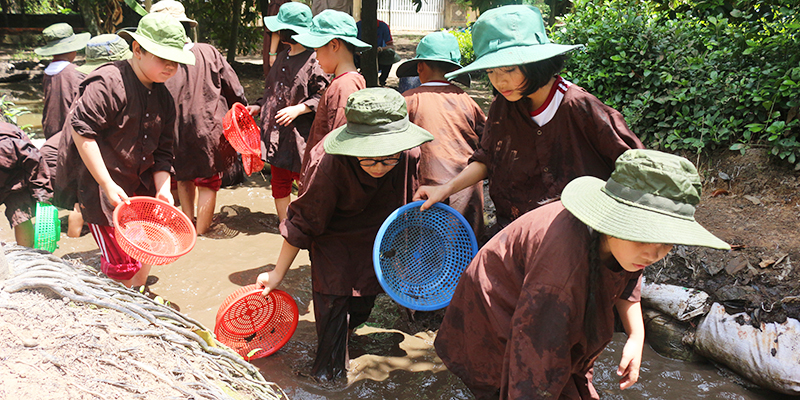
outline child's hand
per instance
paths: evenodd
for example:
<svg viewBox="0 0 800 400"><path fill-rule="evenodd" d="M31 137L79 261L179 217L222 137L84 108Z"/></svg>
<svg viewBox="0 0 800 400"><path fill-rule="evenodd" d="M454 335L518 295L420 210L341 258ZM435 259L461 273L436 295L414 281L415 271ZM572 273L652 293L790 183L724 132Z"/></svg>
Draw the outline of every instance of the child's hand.
<svg viewBox="0 0 800 400"><path fill-rule="evenodd" d="M629 338L623 349L621 360L617 372L618 376L621 376L620 383L620 389L623 390L630 387L638 381L640 366L642 358L643 340L635 338Z"/></svg>
<svg viewBox="0 0 800 400"><path fill-rule="evenodd" d="M256 284L259 289L263 288L262 295L266 297L269 293L271 291L279 286L282 281L284 277L284 273L278 271L274 270L260 274L257 278Z"/></svg>
<svg viewBox="0 0 800 400"><path fill-rule="evenodd" d="M114 182L113 181L102 187L102 188L106 196L113 207L117 207L121 203L130 204L129 198L125 191Z"/></svg>
<svg viewBox="0 0 800 400"><path fill-rule="evenodd" d="M255 117L259 115L261 110L261 107L258 105L247 105L246 108L252 117Z"/></svg>
<svg viewBox="0 0 800 400"><path fill-rule="evenodd" d="M422 200L426 200L420 208L423 212L434 205L435 203L444 201L450 195L449 192L443 184L439 186L421 186L416 192L413 197L413 201Z"/></svg>
<svg viewBox="0 0 800 400"><path fill-rule="evenodd" d="M304 109L306 105L300 104L298 105L286 107L280 110L276 114L276 122L282 126L286 126L292 123L301 113Z"/></svg>
<svg viewBox="0 0 800 400"><path fill-rule="evenodd" d="M159 192L156 194L156 198L160 200L164 201L171 205L174 205L174 199L172 194L171 191L167 190L166 192Z"/></svg>

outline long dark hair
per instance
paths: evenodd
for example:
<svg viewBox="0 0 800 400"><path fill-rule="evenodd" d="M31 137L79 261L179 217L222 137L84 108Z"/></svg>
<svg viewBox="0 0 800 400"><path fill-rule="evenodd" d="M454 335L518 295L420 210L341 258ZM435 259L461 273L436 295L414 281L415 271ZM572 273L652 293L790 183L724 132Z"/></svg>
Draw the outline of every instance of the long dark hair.
<svg viewBox="0 0 800 400"><path fill-rule="evenodd" d="M296 32L290 29L283 29L278 31L280 41L283 42L291 44L297 44L297 43L292 37L292 36L297 34Z"/></svg>
<svg viewBox="0 0 800 400"><path fill-rule="evenodd" d="M587 296L583 322L584 334L588 343L597 342L598 337L597 332L597 301L596 296L599 276L600 260L600 250L601 240L603 235L592 229L589 245L588 261L589 271L587 282L587 288L588 292Z"/></svg>

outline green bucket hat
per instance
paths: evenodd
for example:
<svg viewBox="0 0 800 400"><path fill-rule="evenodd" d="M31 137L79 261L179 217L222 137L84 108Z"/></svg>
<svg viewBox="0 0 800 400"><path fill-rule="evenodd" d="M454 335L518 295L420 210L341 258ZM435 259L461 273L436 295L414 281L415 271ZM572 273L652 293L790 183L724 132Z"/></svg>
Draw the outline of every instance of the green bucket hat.
<svg viewBox="0 0 800 400"><path fill-rule="evenodd" d="M173 0L162 0L152 5L150 9L150 13L164 13L171 16L181 22L186 22L191 27L195 27L198 25L197 21L186 17L185 8L179 1Z"/></svg>
<svg viewBox="0 0 800 400"><path fill-rule="evenodd" d="M417 64L421 61L433 61L444 62L449 64L456 68L461 68L461 54L458 41L451 33L443 31L438 31L427 35L421 40L416 49L416 54L414 58L403 62L397 67L396 74L399 77L409 77L418 75L417 68ZM469 74L462 74L454 79L468 87L470 84L470 78Z"/></svg>
<svg viewBox="0 0 800 400"><path fill-rule="evenodd" d="M134 40L139 43L142 48L160 58L183 64L195 65L195 55L190 51L183 48L190 41L186 36L185 31L180 22L168 14L167 13L150 13L142 17L135 32L121 30L118 34L129 42Z"/></svg>
<svg viewBox="0 0 800 400"><path fill-rule="evenodd" d="M406 103L403 97L396 90L385 88L368 88L357 91L348 97L345 109L347 124L332 131L325 137L324 148L327 153L359 157L386 157L416 147L426 142L432 141L434 137L427 131L409 121Z"/></svg>
<svg viewBox="0 0 800 400"><path fill-rule="evenodd" d="M653 150L631 149L617 158L615 170L607 182L591 176L579 177L570 182L563 191L561 199L565 208L587 225L597 231L619 239L645 243L677 244L725 249L730 249L729 245L712 234L694 220L695 207L700 201L702 181L693 164L685 158Z"/></svg>
<svg viewBox="0 0 800 400"><path fill-rule="evenodd" d="M296 2L289 2L280 6L278 14L274 16L263 17L265 26L272 32L277 32L281 30L292 30L298 34L307 33L312 25L312 11L307 5Z"/></svg>
<svg viewBox="0 0 800 400"><path fill-rule="evenodd" d="M52 56L62 54L69 53L83 49L91 37L91 33L87 33L74 34L73 29L68 23L56 23L44 29L42 33L46 43L44 46L34 49L35 54L42 56Z"/></svg>
<svg viewBox="0 0 800 400"><path fill-rule="evenodd" d="M293 39L305 47L314 49L322 47L335 38L345 41L355 46L357 52L369 50L372 46L358 39L357 40L358 30L355 21L349 14L343 12L327 9L313 17L312 24L308 32L292 36Z"/></svg>
<svg viewBox="0 0 800 400"><path fill-rule="evenodd" d="M78 71L88 75L96 68L106 63L119 60L126 60L131 58L132 54L126 41L116 34L104 34L93 37L87 44L85 48L86 62L81 66L76 68Z"/></svg>
<svg viewBox="0 0 800 400"><path fill-rule="evenodd" d="M449 79L459 74L472 71L508 66L525 64L547 59L581 47L583 45L562 45L553 43L547 38L543 19L540 11L536 7L524 5L510 5L489 10L480 16L472 27L472 34L473 46L476 60L465 67L445 75Z"/></svg>

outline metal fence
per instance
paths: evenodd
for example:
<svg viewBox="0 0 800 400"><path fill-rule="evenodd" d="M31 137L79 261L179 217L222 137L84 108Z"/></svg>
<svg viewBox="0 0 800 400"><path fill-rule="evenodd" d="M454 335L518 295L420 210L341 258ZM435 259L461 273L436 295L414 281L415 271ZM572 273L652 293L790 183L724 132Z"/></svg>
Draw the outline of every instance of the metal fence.
<svg viewBox="0 0 800 400"><path fill-rule="evenodd" d="M423 5L419 12L415 11L416 7L411 0L378 0L377 18L387 23L392 31L435 31L444 27L445 13L445 0L423 0Z"/></svg>

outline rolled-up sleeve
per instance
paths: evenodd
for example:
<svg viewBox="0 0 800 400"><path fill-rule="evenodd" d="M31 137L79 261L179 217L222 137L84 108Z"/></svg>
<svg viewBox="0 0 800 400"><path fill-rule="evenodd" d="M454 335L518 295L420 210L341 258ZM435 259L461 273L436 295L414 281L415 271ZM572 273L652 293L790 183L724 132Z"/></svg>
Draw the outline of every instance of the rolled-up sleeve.
<svg viewBox="0 0 800 400"><path fill-rule="evenodd" d="M119 110L118 106L125 103L125 99L115 99L118 91L112 90L122 83L101 75L91 75L81 85L81 96L75 101L67 118L68 122L78 135L95 140L99 132L106 130L111 122L116 119L116 114Z"/></svg>

